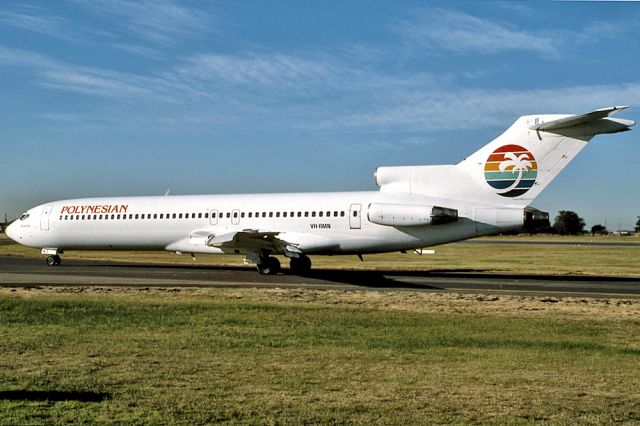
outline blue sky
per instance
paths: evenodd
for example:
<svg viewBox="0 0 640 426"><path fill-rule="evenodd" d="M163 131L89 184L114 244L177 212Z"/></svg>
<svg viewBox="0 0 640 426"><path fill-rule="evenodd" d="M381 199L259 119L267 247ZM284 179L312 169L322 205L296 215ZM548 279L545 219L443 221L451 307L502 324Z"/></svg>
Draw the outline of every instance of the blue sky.
<svg viewBox="0 0 640 426"><path fill-rule="evenodd" d="M640 120L640 3L631 2L333 2L277 1L179 2L163 1L79 0L60 2L3 2L0 19L0 212L13 217L30 206L55 199L115 195L161 195L170 187L172 194L374 190L373 173L378 165L455 164L502 132L520 115L539 113L579 113L610 105L632 104L620 117ZM633 132L596 138L532 205L555 214L561 209L577 211L589 225L606 222L609 229L631 228L639 214L640 127Z"/></svg>

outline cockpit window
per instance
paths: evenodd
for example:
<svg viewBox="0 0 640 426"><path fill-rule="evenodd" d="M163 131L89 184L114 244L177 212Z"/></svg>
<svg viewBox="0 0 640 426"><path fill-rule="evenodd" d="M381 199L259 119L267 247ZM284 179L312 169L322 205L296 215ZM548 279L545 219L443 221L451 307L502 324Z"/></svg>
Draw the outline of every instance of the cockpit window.
<svg viewBox="0 0 640 426"><path fill-rule="evenodd" d="M19 219L22 221L26 220L30 215L28 214L30 213L23 213L20 217Z"/></svg>

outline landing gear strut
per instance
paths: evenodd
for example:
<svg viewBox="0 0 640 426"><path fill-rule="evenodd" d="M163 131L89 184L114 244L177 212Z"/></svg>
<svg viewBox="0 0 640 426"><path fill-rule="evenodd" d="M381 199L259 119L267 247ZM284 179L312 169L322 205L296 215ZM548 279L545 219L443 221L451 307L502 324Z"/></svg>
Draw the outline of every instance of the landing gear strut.
<svg viewBox="0 0 640 426"><path fill-rule="evenodd" d="M311 260L306 255L302 255L297 258L290 258L290 269L292 273L299 275L303 275L308 274L311 268Z"/></svg>
<svg viewBox="0 0 640 426"><path fill-rule="evenodd" d="M280 271L281 266L279 260L274 257L266 256L260 258L257 263L256 266L259 273L265 275L271 275L275 274Z"/></svg>
<svg viewBox="0 0 640 426"><path fill-rule="evenodd" d="M57 266L61 264L61 259L59 255L51 255L46 258L46 262L48 266Z"/></svg>

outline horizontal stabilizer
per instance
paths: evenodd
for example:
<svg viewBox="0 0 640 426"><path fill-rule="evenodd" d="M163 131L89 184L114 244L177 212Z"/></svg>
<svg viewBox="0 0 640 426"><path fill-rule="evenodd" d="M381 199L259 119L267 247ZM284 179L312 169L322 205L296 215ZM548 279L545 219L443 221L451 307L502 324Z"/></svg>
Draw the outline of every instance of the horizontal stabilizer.
<svg viewBox="0 0 640 426"><path fill-rule="evenodd" d="M629 128L635 124L634 120L618 119L614 119L606 118L618 111L628 108L628 106L614 106L596 110L585 114L574 115L531 126L530 129L540 131L553 131L582 125L593 124L603 119L601 128L597 133L612 133L629 130Z"/></svg>

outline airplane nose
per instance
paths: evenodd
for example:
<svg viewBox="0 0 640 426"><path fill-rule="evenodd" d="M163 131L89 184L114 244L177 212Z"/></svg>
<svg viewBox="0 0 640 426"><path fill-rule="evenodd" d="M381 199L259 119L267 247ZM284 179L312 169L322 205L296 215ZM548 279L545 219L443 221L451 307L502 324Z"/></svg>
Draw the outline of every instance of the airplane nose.
<svg viewBox="0 0 640 426"><path fill-rule="evenodd" d="M8 237L13 240L17 242L18 242L18 229L16 223L12 223L6 228L5 232Z"/></svg>

